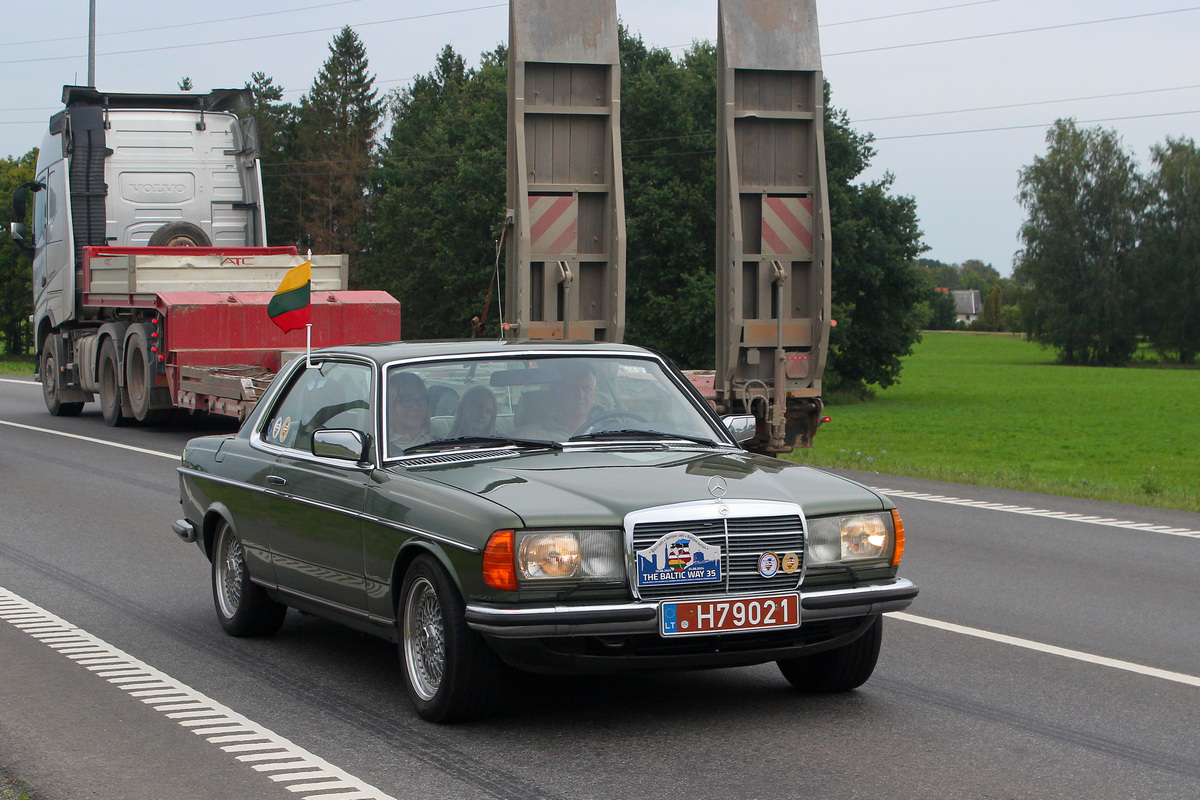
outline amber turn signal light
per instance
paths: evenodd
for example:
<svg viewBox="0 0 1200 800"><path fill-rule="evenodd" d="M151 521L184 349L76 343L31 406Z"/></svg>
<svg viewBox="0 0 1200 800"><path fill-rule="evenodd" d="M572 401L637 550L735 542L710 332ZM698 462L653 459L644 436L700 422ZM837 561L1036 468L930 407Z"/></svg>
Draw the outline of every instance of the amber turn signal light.
<svg viewBox="0 0 1200 800"><path fill-rule="evenodd" d="M894 567L899 565L904 550L905 538L904 525L897 509L891 509L894 526L895 545L891 565Z"/></svg>
<svg viewBox="0 0 1200 800"><path fill-rule="evenodd" d="M483 555L483 579L490 587L507 591L518 591L514 555L514 530L498 530L493 533L489 539Z"/></svg>

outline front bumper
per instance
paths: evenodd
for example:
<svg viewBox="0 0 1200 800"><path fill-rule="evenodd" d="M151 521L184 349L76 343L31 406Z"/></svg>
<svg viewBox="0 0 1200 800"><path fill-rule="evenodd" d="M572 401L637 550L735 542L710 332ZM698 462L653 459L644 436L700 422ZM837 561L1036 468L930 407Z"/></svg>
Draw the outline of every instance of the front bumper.
<svg viewBox="0 0 1200 800"><path fill-rule="evenodd" d="M472 603L466 608L466 622L477 632L501 639L589 636L610 636L657 633L660 601L640 601L627 603L592 605L550 605L524 606ZM899 577L846 588L801 590L801 624L817 621L870 616L906 609L918 594L919 588L908 579Z"/></svg>

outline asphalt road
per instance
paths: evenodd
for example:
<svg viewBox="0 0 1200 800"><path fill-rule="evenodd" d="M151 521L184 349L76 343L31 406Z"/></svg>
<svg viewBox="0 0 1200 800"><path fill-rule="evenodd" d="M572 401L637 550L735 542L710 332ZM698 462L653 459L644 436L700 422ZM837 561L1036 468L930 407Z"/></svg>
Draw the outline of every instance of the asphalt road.
<svg viewBox="0 0 1200 800"><path fill-rule="evenodd" d="M901 572L923 589L909 613L886 620L883 650L875 675L862 689L842 697L811 697L794 694L774 667L614 678L534 678L522 679L511 711L485 723L440 728L420 721L407 706L393 646L293 612L273 640L237 640L223 635L214 617L205 557L169 532L179 510L173 457L189 436L223 430L214 421L155 428L108 429L93 404L76 420L46 415L37 386L0 378L0 771L19 774L41 798L385 797L412 798L1173 798L1200 798L1200 536L1200 515L871 475L852 476L893 491L909 536Z"/></svg>

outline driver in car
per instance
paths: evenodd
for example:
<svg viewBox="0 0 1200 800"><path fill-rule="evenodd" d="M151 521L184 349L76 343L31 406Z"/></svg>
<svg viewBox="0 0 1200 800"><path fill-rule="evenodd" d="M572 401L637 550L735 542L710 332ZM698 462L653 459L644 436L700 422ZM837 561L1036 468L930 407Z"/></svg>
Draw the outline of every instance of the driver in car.
<svg viewBox="0 0 1200 800"><path fill-rule="evenodd" d="M587 362L567 362L560 365L561 377L550 389L551 408L547 415L521 427L516 432L521 438L558 441L565 441L577 434L588 419L596 402L597 386L596 374Z"/></svg>

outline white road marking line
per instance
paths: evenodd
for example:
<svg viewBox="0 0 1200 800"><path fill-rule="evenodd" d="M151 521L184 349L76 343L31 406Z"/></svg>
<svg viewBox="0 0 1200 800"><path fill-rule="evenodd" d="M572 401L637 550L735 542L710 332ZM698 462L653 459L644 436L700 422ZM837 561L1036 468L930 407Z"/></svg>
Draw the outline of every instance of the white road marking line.
<svg viewBox="0 0 1200 800"><path fill-rule="evenodd" d="M0 378L0 382L18 384L22 384L30 386L35 386L39 388L41 387L40 381L28 379Z"/></svg>
<svg viewBox="0 0 1200 800"><path fill-rule="evenodd" d="M911 614L907 612L892 612L886 615L891 618L1022 648L1165 680L1191 686L1200 687L1200 677L1156 668L1029 640Z"/></svg>
<svg viewBox="0 0 1200 800"><path fill-rule="evenodd" d="M1152 525L1151 523L1138 522L1107 517L1082 516L1065 512L1021 506L1012 506L993 504L981 504L977 501L967 499L877 487L869 487L876 491L892 497L921 500L970 507L1098 525L1191 538L1200 539L1200 530Z"/></svg>
<svg viewBox="0 0 1200 800"><path fill-rule="evenodd" d="M32 621L58 629L71 634L61 642L48 642L44 637L38 640L79 663L101 653L107 656L104 663L91 663L86 668L162 714L229 753L244 753L234 756L235 760L273 762L249 766L259 772L288 770L282 774L264 776L306 800L326 800L339 796L376 800L395 800L391 796L349 774L280 736L30 602L0 586L0 618L38 638L39 634L28 630ZM326 792L332 789L350 790L336 795ZM87 651L74 656L71 651Z"/></svg>
<svg viewBox="0 0 1200 800"><path fill-rule="evenodd" d="M91 437L1 420L1 425L83 441L117 448L148 455L166 458L178 462L181 457L179 453L167 453L104 440Z"/></svg>

